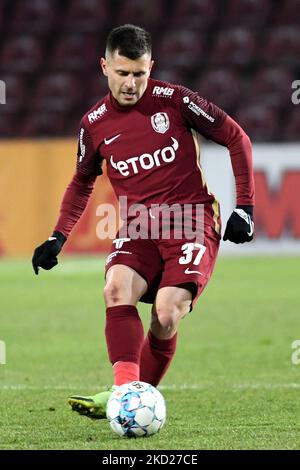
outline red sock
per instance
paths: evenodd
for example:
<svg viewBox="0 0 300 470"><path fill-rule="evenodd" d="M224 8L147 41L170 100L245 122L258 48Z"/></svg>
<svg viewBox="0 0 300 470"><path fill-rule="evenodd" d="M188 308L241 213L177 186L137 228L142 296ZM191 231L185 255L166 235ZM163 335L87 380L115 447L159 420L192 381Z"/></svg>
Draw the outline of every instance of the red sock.
<svg viewBox="0 0 300 470"><path fill-rule="evenodd" d="M121 306L110 307L106 309L106 326L105 331L108 353L110 361L113 365L115 377L115 384L127 383L135 380L139 380L139 369L141 350L143 344L144 336L143 326L136 307L129 305L119 305Z"/></svg>
<svg viewBox="0 0 300 470"><path fill-rule="evenodd" d="M144 342L141 354L140 371L140 380L151 384L157 386L166 372L174 355L176 348L177 333L170 339L157 339L150 330Z"/></svg>
<svg viewBox="0 0 300 470"><path fill-rule="evenodd" d="M114 384L119 386L126 383L130 383L130 382L139 380L140 373L140 369L139 365L133 362L118 361L113 365L114 379Z"/></svg>

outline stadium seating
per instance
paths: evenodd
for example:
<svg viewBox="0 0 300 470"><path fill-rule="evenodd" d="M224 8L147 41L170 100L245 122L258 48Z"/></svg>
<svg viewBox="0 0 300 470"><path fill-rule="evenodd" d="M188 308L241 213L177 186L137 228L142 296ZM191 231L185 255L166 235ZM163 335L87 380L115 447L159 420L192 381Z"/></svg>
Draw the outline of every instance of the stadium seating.
<svg viewBox="0 0 300 470"><path fill-rule="evenodd" d="M27 103L26 102L26 83L20 75L12 74L10 75L2 75L1 78L6 84L6 101L5 108L2 110L9 113L22 111L24 107Z"/></svg>
<svg viewBox="0 0 300 470"><path fill-rule="evenodd" d="M59 17L57 7L57 0L28 0L26 1L21 1L17 3L17 7L13 15L11 27L11 31L14 33L31 34L46 34L54 28L59 21Z"/></svg>
<svg viewBox="0 0 300 470"><path fill-rule="evenodd" d="M112 0L13 0L1 0L0 5L0 79L5 81L8 99L6 105L0 108L1 136L42 136L73 135L81 117L97 100L107 92L107 83L100 70L99 59L104 53L107 33L114 26L128 22L146 27L153 35L154 77L173 83L181 83L214 102L235 118L239 120L254 140L295 140L299 134L298 107L291 105L292 81L300 78L300 31L299 26L300 0L178 0Z"/></svg>
<svg viewBox="0 0 300 470"><path fill-rule="evenodd" d="M0 58L1 70L4 70L7 74L8 72L25 73L30 73L37 72L42 62L43 54L43 48L42 41L36 37L27 35L21 35L19 36L9 38L4 44Z"/></svg>
<svg viewBox="0 0 300 470"><path fill-rule="evenodd" d="M249 86L249 91L245 101L248 103L252 103L256 101L260 103L263 103L268 106L279 107L287 106L290 100L291 93L291 89L290 85L294 79L291 70L278 67L269 67L264 69L260 69L251 79L251 86Z"/></svg>
<svg viewBox="0 0 300 470"><path fill-rule="evenodd" d="M215 22L218 15L217 7L216 3L211 0L188 0L184 1L180 0L175 1L175 6L168 15L170 23L173 28L182 27L183 24L188 29L193 28L207 31Z"/></svg>
<svg viewBox="0 0 300 470"><path fill-rule="evenodd" d="M262 49L261 58L262 62L268 64L284 66L296 66L299 64L300 50L300 32L299 27L288 26L284 27L273 27L265 39L265 45Z"/></svg>
<svg viewBox="0 0 300 470"><path fill-rule="evenodd" d="M81 95L78 83L74 75L63 73L57 73L42 77L38 84L32 99L33 107L34 109L38 109L50 111L57 111L67 113L73 110L81 99Z"/></svg>
<svg viewBox="0 0 300 470"><path fill-rule="evenodd" d="M242 95L243 89L242 82L237 71L229 68L217 68L208 70L201 74L196 80L193 85L193 87L201 96L205 97L216 104L231 115L234 110L238 100Z"/></svg>
<svg viewBox="0 0 300 470"><path fill-rule="evenodd" d="M300 104L299 103L298 107L294 105L294 106L293 110L289 113L289 116L287 124L284 130L284 134L283 136L285 141L298 141L299 143L300 129L300 113L299 108Z"/></svg>
<svg viewBox="0 0 300 470"><path fill-rule="evenodd" d="M243 26L252 28L256 30L260 28L266 24L271 7L271 0L230 0L224 16L223 24L227 27L238 26L243 25Z"/></svg>
<svg viewBox="0 0 300 470"><path fill-rule="evenodd" d="M188 81L186 79L186 75L183 69L179 69L175 67L170 66L165 68L166 67L162 67L156 66L156 62L155 61L152 74L153 78L171 83L180 83L183 85L189 85Z"/></svg>
<svg viewBox="0 0 300 470"><path fill-rule="evenodd" d="M185 68L186 69L193 67L197 67L200 65L203 55L203 47L201 35L197 30L191 30L180 29L178 30L173 30L165 33L161 39L161 43L159 53L159 62L165 66Z"/></svg>
<svg viewBox="0 0 300 470"><path fill-rule="evenodd" d="M77 33L95 32L98 33L105 27L109 17L109 7L111 2L104 0L74 0L69 3L69 7L66 12L64 18L64 30L68 32Z"/></svg>
<svg viewBox="0 0 300 470"><path fill-rule="evenodd" d="M138 22L147 28L151 27L158 28L163 20L163 3L159 0L128 0L124 2L120 2L119 8L117 8L116 16L117 18L116 24L121 24L132 23L133 18L138 18Z"/></svg>
<svg viewBox="0 0 300 470"><path fill-rule="evenodd" d="M18 117L18 113L13 113L1 110L0 117L0 138L7 138L15 136L16 132L16 124L19 122Z"/></svg>
<svg viewBox="0 0 300 470"><path fill-rule="evenodd" d="M107 80L104 76L99 65L99 70L92 76L89 82L88 90L87 105L87 107L85 103L85 108L81 110L84 115L86 111L98 101L99 101L100 97L104 96L108 93L109 89L108 90Z"/></svg>
<svg viewBox="0 0 300 470"><path fill-rule="evenodd" d="M282 2L278 2L278 9L275 8L272 16L269 23L284 26L288 25L291 26L293 25L298 27L299 23L300 0L285 0Z"/></svg>
<svg viewBox="0 0 300 470"><path fill-rule="evenodd" d="M23 122L21 126L21 130L19 135L22 137L37 137L45 135L52 136L60 136L65 134L65 131L67 116L62 113L56 112L52 112L44 111L38 110L40 111L34 111L30 113L25 117Z"/></svg>
<svg viewBox="0 0 300 470"><path fill-rule="evenodd" d="M254 60L256 49L256 41L255 36L251 31L240 27L232 28L222 31L218 34L211 52L209 62L214 65L225 65L246 66Z"/></svg>
<svg viewBox="0 0 300 470"><path fill-rule="evenodd" d="M276 109L271 108L264 105L257 104L252 106L243 106L237 111L236 115L237 119L241 126L245 129L251 140L258 141L268 141L277 140L279 131L278 126L278 115Z"/></svg>
<svg viewBox="0 0 300 470"><path fill-rule="evenodd" d="M95 36L79 34L70 34L66 35L62 35L56 42L50 61L50 65L52 69L63 71L89 72L96 64L97 59L96 50L96 40Z"/></svg>

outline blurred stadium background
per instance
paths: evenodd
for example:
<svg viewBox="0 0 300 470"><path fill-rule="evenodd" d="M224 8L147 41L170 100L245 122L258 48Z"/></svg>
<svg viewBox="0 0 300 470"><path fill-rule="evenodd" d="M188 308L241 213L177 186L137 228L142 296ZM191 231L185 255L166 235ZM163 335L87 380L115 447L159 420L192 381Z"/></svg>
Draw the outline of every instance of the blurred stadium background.
<svg viewBox="0 0 300 470"><path fill-rule="evenodd" d="M220 106L242 125L254 143L257 196L256 219L257 241L243 251L299 251L300 225L299 193L300 189L300 106L292 103L292 83L300 77L300 55L299 0L64 0L0 0L0 79L6 84L6 104L0 104L0 195L1 199L0 222L0 254L5 255L29 255L34 246L52 231L65 187L72 175L75 163L76 137L80 118L107 90L106 81L99 69L99 59L104 53L106 35L113 26L128 22L142 25L152 33L154 44L153 56L156 62L153 77L173 82L179 82L197 91ZM210 185L220 199L224 221L231 210L234 200L231 172L226 149L203 143L203 162ZM67 252L107 251L109 243L97 240L94 228L97 221L95 211L99 202L115 200L104 176L86 212L68 243ZM217 164L220 170L218 176L214 170Z"/></svg>
<svg viewBox="0 0 300 470"><path fill-rule="evenodd" d="M85 449L98 448L213 449L272 448L299 449L299 365L291 362L292 345L299 335L299 277L300 230L300 114L299 94L291 85L300 78L300 0L0 0L0 85L6 85L6 103L0 103L0 344L6 348L6 365L0 365L0 449ZM161 434L146 442L129 442L114 439L105 423L88 422L71 413L66 405L66 397L73 393L94 393L111 380L111 371L106 355L104 332L104 307L102 298L104 255L112 242L96 238L97 206L102 202L117 203L105 175L100 178L86 211L68 241L64 251L72 255L52 271L35 278L30 263L33 248L52 233L63 194L75 168L77 132L81 116L108 90L99 68L99 59L104 53L106 35L112 27L128 22L144 26L153 34L154 77L188 86L219 105L242 125L252 140L256 183L256 241L241 248L227 242L222 244L223 253L238 255L255 254L249 259L227 256L218 260L216 272L190 320L182 322L178 350L162 388L168 404L168 424ZM234 185L227 148L203 141L202 156L208 183L220 200L224 224L234 204ZM146 326L149 321L149 307L140 303L139 311Z"/></svg>

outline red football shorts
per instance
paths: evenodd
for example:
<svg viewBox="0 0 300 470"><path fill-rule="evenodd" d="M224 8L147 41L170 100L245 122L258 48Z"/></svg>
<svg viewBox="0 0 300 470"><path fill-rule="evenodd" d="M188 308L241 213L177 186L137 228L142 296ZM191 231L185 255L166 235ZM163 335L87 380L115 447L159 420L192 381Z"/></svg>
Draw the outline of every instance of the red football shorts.
<svg viewBox="0 0 300 470"><path fill-rule="evenodd" d="M193 287L192 292L193 297L192 306L194 306L198 298L204 289L212 274L217 257L221 236L209 225L205 224L202 231L201 242L196 240L183 238L177 239L144 239L119 238L119 232L113 242L111 251L106 260L105 275L110 267L116 264L122 264L128 266L133 269L147 281L148 289L139 301L149 303L154 303L158 289L169 286L179 286L187 283Z"/></svg>

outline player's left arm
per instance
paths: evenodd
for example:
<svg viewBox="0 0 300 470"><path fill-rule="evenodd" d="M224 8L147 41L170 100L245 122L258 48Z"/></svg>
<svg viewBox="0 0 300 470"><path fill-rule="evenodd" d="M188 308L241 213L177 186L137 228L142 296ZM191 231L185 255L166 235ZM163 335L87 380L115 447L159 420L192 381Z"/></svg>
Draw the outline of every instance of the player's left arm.
<svg viewBox="0 0 300 470"><path fill-rule="evenodd" d="M188 89L181 87L181 93L180 100L181 112L188 126L194 129L209 139L228 148L230 155L232 167L235 179L236 191L236 208L232 213L228 220L223 239L231 241L235 243L244 243L252 240L254 232L253 214L254 206L254 182L251 141L243 129L236 122L217 106L201 97L196 93Z"/></svg>

